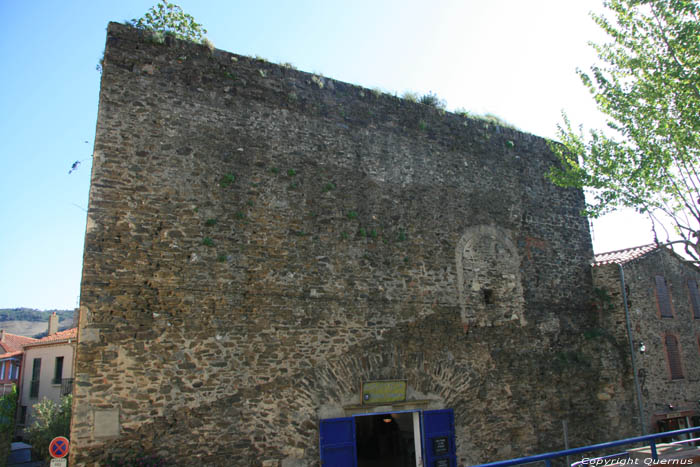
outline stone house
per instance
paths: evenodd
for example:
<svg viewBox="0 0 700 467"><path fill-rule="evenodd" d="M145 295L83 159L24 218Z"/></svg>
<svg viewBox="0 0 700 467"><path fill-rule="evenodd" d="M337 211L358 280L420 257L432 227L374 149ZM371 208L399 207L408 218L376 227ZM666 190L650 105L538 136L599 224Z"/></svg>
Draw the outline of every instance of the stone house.
<svg viewBox="0 0 700 467"><path fill-rule="evenodd" d="M77 327L58 332L58 316L54 312L49 319L48 332L47 336L24 345L23 368L19 396L19 409L18 426L22 427L31 424L33 420L33 405L44 399L59 402L61 397L72 393L73 387L73 377L74 357L77 340Z"/></svg>
<svg viewBox="0 0 700 467"><path fill-rule="evenodd" d="M72 465L95 465L111 455L154 454L181 465L357 465L401 463L456 466L553 450L617 438L635 430L627 415L635 408L621 375L630 364L614 342L592 336L600 321L592 309L591 244L582 191L555 187L545 176L556 159L543 138L312 74L170 38L163 42L144 32L114 22L107 28L84 255L70 456Z"/></svg>
<svg viewBox="0 0 700 467"><path fill-rule="evenodd" d="M640 433L652 433L700 425L700 297L698 293L700 270L676 254L668 247L652 244L596 255L593 267L593 279L598 295L599 312L601 316L601 332L610 335L631 355L631 370L624 375L630 382L630 393L635 399L635 411L629 415L634 417Z"/></svg>
<svg viewBox="0 0 700 467"><path fill-rule="evenodd" d="M17 335L9 333L4 330L0 330L0 348L3 350L0 354L0 396L12 391L12 386L18 386L21 372L21 367L23 352L23 345L36 341L34 338Z"/></svg>

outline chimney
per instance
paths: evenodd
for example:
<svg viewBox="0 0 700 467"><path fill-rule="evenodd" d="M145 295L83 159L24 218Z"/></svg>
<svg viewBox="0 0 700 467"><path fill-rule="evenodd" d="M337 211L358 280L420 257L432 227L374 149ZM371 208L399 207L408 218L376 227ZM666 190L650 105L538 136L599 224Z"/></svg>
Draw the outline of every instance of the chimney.
<svg viewBox="0 0 700 467"><path fill-rule="evenodd" d="M0 329L0 342L4 341L4 336L5 338L4 333L5 333L4 329Z"/></svg>
<svg viewBox="0 0 700 467"><path fill-rule="evenodd" d="M48 336L50 336L54 334L58 331L58 317L56 313L57 312L53 312L50 317L49 319L48 326Z"/></svg>

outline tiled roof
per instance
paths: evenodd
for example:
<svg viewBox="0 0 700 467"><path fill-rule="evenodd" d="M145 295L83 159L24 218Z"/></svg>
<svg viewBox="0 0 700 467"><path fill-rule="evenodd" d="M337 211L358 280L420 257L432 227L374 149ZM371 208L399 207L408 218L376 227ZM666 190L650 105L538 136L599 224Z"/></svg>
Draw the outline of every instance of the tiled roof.
<svg viewBox="0 0 700 467"><path fill-rule="evenodd" d="M1 351L0 358L7 358L21 354L23 350L23 346L37 341L37 339L13 334L3 331L2 334L2 340L0 340L0 347Z"/></svg>
<svg viewBox="0 0 700 467"><path fill-rule="evenodd" d="M2 339L0 342L0 346L7 352L18 351L22 350L23 345L36 341L37 339L30 337L12 334L5 331L3 331L2 335Z"/></svg>
<svg viewBox="0 0 700 467"><path fill-rule="evenodd" d="M40 345L45 344L49 344L58 343L69 340L75 340L77 337L77 328L73 328L62 331L56 332L55 334L41 338L25 345L25 347Z"/></svg>
<svg viewBox="0 0 700 467"><path fill-rule="evenodd" d="M594 261L591 266L600 266L608 264L624 264L630 261L641 257L663 246L655 243L654 243L646 245L629 248L596 254L594 256Z"/></svg>

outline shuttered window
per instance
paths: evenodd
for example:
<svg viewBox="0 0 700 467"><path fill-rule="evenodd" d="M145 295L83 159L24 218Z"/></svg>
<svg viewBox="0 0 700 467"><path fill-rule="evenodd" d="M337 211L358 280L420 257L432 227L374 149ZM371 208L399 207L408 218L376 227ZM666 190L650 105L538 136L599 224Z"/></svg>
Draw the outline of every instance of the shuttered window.
<svg viewBox="0 0 700 467"><path fill-rule="evenodd" d="M693 279L688 279L687 283L688 287L691 305L693 311L693 315L695 319L700 319L700 297L698 291L698 287L697 282Z"/></svg>
<svg viewBox="0 0 700 467"><path fill-rule="evenodd" d="M671 378L672 380L679 379L683 379L683 372L682 370L679 346L677 338L673 335L665 335L665 344Z"/></svg>
<svg viewBox="0 0 700 467"><path fill-rule="evenodd" d="M672 318L673 316L671 308L671 302L666 281L663 276L655 276L657 300L661 317L668 318Z"/></svg>

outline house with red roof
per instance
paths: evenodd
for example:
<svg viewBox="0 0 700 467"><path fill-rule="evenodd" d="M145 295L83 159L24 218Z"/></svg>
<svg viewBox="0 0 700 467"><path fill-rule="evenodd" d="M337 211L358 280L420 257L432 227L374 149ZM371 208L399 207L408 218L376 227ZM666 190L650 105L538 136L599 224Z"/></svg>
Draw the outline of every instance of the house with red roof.
<svg viewBox="0 0 700 467"><path fill-rule="evenodd" d="M611 385L609 391L598 395L603 405L608 405L610 412L627 413L639 428L636 434L660 432L700 425L700 268L676 254L668 245L652 244L597 254L592 265L593 281L597 297L598 330L587 330L589 338L604 341L614 340L622 355L626 355L626 364L617 374L624 389L620 392ZM614 405L627 408L614 410Z"/></svg>
<svg viewBox="0 0 700 467"><path fill-rule="evenodd" d="M20 371L23 353L23 346L36 341L37 339L13 334L9 333L4 330L0 330L0 368L0 396L12 391L13 386L18 385L21 372Z"/></svg>
<svg viewBox="0 0 700 467"><path fill-rule="evenodd" d="M58 316L54 312L49 319L48 336L23 345L24 350L22 367L26 370L22 372L20 388L20 415L18 421L18 426L25 426L32 423L32 406L45 398L59 403L61 397L72 393L73 381L73 365L76 345L77 327L58 332Z"/></svg>

